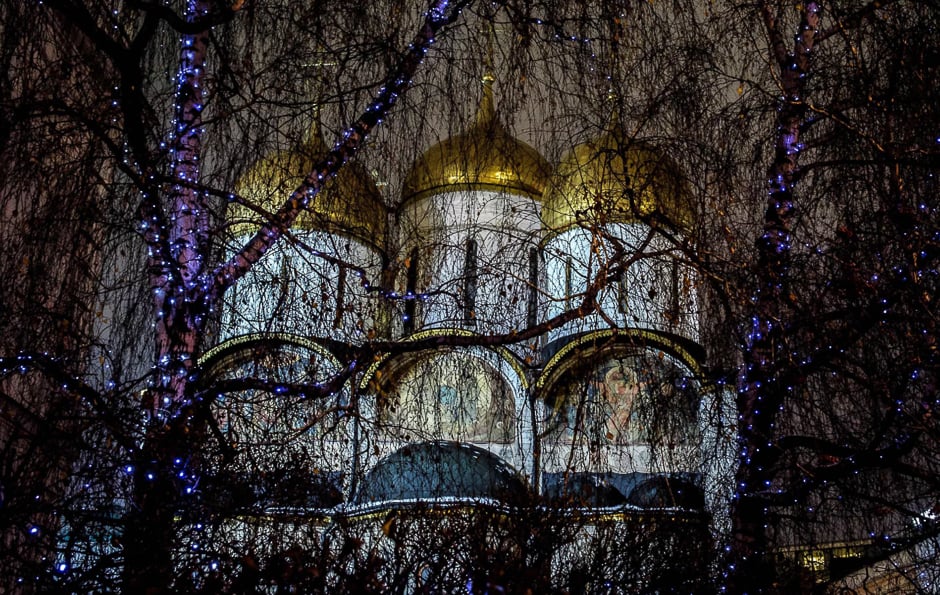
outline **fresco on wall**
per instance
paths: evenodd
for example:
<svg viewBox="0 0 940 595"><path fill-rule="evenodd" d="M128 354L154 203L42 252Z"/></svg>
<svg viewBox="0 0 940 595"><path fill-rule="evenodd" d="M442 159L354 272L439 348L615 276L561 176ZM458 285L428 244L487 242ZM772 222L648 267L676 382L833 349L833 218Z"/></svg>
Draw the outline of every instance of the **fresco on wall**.
<svg viewBox="0 0 940 595"><path fill-rule="evenodd" d="M409 441L439 439L480 443L505 443L511 441L514 433L514 401L511 389L497 370L481 359L464 353L438 353L415 362L398 380L390 394L384 399L380 419L383 430L395 438Z"/></svg>
<svg viewBox="0 0 940 595"><path fill-rule="evenodd" d="M247 389L229 392L215 403L214 412L220 431L235 442L257 442L273 444L289 440L292 436L302 433L312 435L325 431L322 415L323 404L295 397L285 397L274 390ZM317 378L326 378L335 366L324 360L323 356L300 345L272 344L254 347L230 359L219 377L231 379L255 379L276 385L280 383L286 385L315 382Z"/></svg>
<svg viewBox="0 0 940 595"><path fill-rule="evenodd" d="M548 441L563 444L586 444L593 449L611 445L631 445L660 444L674 446L690 440L695 424L695 414L699 400L697 384L688 373L660 351L624 351L605 354L595 362L573 363L549 391L546 404L549 408L545 435Z"/></svg>

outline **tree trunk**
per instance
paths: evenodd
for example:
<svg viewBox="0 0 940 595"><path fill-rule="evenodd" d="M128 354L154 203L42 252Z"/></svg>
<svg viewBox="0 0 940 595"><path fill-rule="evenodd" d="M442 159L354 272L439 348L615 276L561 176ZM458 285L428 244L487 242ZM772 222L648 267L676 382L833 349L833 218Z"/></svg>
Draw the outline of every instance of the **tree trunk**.
<svg viewBox="0 0 940 595"><path fill-rule="evenodd" d="M209 33L205 30L181 38L180 63L178 72L170 174L175 183L168 191L166 217L161 204L152 204L149 210L155 214L150 220L145 235L150 251L151 286L154 300L156 362L152 389L145 405L149 418L145 441L132 466L134 500L125 524L124 543L124 591L130 593L164 593L170 591L174 575L175 521L188 474L182 462L192 466L193 436L198 434L199 419L193 415L191 390L196 360L208 312L204 289L198 285L209 250L208 233L209 227L207 197L197 190L201 149L204 70ZM186 17L190 23L209 14L209 0L189 0ZM156 192L143 200L159 201L160 193Z"/></svg>
<svg viewBox="0 0 940 595"><path fill-rule="evenodd" d="M738 461L731 515L733 533L727 587L729 593L765 593L771 590L774 578L768 557L767 525L771 522L770 511L778 453L774 443L774 430L778 412L794 388L796 375L789 358L787 345L789 288L788 283L791 231L795 210L793 192L800 148L800 130L806 109L804 92L818 20L816 2L810 2L802 6L802 17L792 50L787 52L770 2L763 2L761 7L779 70L782 98L777 111L775 158L768 170L768 195L762 236L757 241L758 254L756 303L744 358L745 367L739 380L737 404L738 416Z"/></svg>
<svg viewBox="0 0 940 595"><path fill-rule="evenodd" d="M204 68L209 31L182 36L173 136L174 148L171 170L175 184L166 196L167 214L159 192L144 193L142 206L156 316L156 358L154 386L145 406L151 417L145 442L133 466L134 500L124 531L124 586L127 593L165 593L171 590L174 574L173 555L177 542L174 523L187 494L195 464L191 456L198 447L204 423L196 412L202 406L194 401L197 359L211 306L220 304L222 295L264 255L322 188L355 153L410 86L412 78L439 31L455 20L470 0L434 0L424 16L424 22L396 68L392 69L370 106L344 134L344 141L333 148L285 201L273 217L230 261L207 273L204 269L210 252L207 196L197 190L201 146ZM209 15L211 0L189 0L186 17L190 23Z"/></svg>

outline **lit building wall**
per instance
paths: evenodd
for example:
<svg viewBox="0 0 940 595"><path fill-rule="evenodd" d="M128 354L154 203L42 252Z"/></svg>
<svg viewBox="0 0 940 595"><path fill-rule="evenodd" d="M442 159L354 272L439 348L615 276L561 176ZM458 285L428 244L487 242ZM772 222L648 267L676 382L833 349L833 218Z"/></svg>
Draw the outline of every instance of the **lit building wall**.
<svg viewBox="0 0 940 595"><path fill-rule="evenodd" d="M694 273L667 240L647 225L635 223L610 223L599 229L573 227L548 238L543 249L547 282L543 317L547 320L567 310L580 307L590 286L597 287L597 311L550 329L547 335L547 343L578 333L609 328L636 328L675 334L694 341L699 340L698 315Z"/></svg>
<svg viewBox="0 0 940 595"><path fill-rule="evenodd" d="M574 147L555 172L535 150L511 137L496 118L490 78L486 78L476 122L463 133L430 147L405 176L395 227L386 234L382 198L362 171L304 212L291 238L271 251L227 298L220 337L231 344L243 336L285 343L312 341L309 355L285 348L294 361L319 362L311 373L289 376L297 381L323 382L342 365L329 351L384 335L403 342L402 352L382 355L330 402L307 403L308 424L278 394L247 393L216 405L228 431L243 437L288 433L318 461L319 473L333 474L338 493L329 496L357 510L405 500L460 501L467 498L497 498L496 486L515 486L583 509L632 508L704 509L703 406L707 399L697 358L687 350L699 340L696 279L674 243L691 217L675 164L647 145L623 139L614 119L605 135ZM597 308L561 325L547 325L541 336L502 347L448 347L448 338L501 335L532 327L577 307L593 286ZM244 184L262 198L278 194L264 184L265 175L290 191L298 181L279 172L307 158L283 153L260 161L259 178ZM438 338L439 346L411 351L406 342ZM349 405L357 414L340 419L328 411ZM306 154L323 150L313 133ZM233 372L280 377L270 370ZM385 237L394 240L385 259ZM392 280L388 263L398 263Z"/></svg>
<svg viewBox="0 0 940 595"><path fill-rule="evenodd" d="M293 233L293 240L277 244L251 270L242 281L226 294L219 337L223 341L242 335L261 333L289 333L307 337L329 338L356 343L374 335L381 324L380 297L372 288L379 288L383 259L378 250L356 239L319 230L301 230Z"/></svg>
<svg viewBox="0 0 940 595"><path fill-rule="evenodd" d="M540 224L538 203L529 197L511 193L480 190L462 190L432 195L407 203L401 218L402 252L409 259L417 257L417 262L409 262L409 266L417 266L417 285L414 289L420 296L413 329L465 328L482 333L504 334L525 328L533 316L537 277L533 278L532 260L537 257L537 246Z"/></svg>
<svg viewBox="0 0 940 595"><path fill-rule="evenodd" d="M370 397L364 400L362 435L363 470L368 469L385 457L411 444L443 441L468 444L491 453L525 479L532 476L533 429L528 408L528 389L525 378L510 351L478 347L446 348L389 358L371 371L366 392ZM425 333L419 336L428 337L434 333Z"/></svg>

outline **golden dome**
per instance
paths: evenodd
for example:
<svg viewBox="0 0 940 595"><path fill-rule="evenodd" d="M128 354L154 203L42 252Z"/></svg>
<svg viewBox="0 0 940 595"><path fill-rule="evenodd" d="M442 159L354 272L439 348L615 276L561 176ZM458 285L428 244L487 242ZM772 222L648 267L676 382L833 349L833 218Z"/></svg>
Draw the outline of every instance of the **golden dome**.
<svg viewBox="0 0 940 595"><path fill-rule="evenodd" d="M611 223L628 223L653 218L676 229L688 230L694 220L694 214L686 184L674 161L643 142L626 139L615 118L607 132L598 138L578 145L563 158L556 170L544 199L543 215L544 227L550 233L558 233L574 225L590 226Z"/></svg>
<svg viewBox="0 0 940 595"><path fill-rule="evenodd" d="M328 231L350 236L378 248L383 248L387 231L386 207L375 183L360 163L350 162L343 166L336 177L329 181L294 222L292 229ZM265 211L273 214L329 150L320 133L319 125L315 123L302 144L295 149L276 153L257 161L236 184L238 194ZM228 217L233 233L239 235L257 232L264 219L261 214L239 204L233 204L229 210Z"/></svg>
<svg viewBox="0 0 940 595"><path fill-rule="evenodd" d="M491 75L483 79L483 95L475 124L466 132L441 142L427 150L416 162L404 182L402 194L404 200L458 190L492 190L519 194L540 200L548 183L551 168L547 161L531 146L513 138L497 120L494 107Z"/></svg>

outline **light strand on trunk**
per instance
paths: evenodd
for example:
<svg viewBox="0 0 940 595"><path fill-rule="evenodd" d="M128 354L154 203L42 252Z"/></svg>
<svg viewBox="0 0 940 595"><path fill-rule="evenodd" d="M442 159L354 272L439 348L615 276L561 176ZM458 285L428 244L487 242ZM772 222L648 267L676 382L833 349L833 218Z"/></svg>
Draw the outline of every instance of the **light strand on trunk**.
<svg viewBox="0 0 940 595"><path fill-rule="evenodd" d="M769 512L768 496L773 490L773 468L778 454L772 440L777 417L793 387L785 368L788 355L785 343L787 302L789 298L788 278L791 249L791 228L796 209L793 193L801 147L800 128L804 121L806 106L804 94L818 22L818 5L812 1L802 6L800 24L791 50L787 51L769 2L763 2L762 9L777 64L781 93L777 108L774 161L768 169L768 192L762 233L758 240L757 287L752 299L754 306L744 352L744 367L738 381L737 409L738 413L738 459L731 513L733 529L730 558L723 590L733 592L764 592L763 584L769 585L772 580L762 568L767 553L766 530Z"/></svg>
<svg viewBox="0 0 940 595"><path fill-rule="evenodd" d="M205 195L197 189L203 133L202 111L204 104L203 88L208 38L208 31L181 36L179 68L175 79L174 122L170 137L170 177L172 181L167 198L166 230L160 233L161 254L169 253L169 260L152 256L149 263L156 316L156 386L154 411L160 411L185 400L186 379L194 365L194 356L205 321L204 290L196 285L201 278L208 248L208 212ZM190 23L208 14L207 0L188 0L185 16Z"/></svg>

